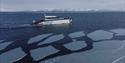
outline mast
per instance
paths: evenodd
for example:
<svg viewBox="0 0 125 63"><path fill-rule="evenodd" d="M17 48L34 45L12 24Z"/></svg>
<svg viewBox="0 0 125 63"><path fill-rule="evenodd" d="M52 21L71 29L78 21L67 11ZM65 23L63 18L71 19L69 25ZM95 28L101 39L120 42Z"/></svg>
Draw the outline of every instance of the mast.
<svg viewBox="0 0 125 63"><path fill-rule="evenodd" d="M45 12L44 14L44 18L46 16Z"/></svg>
<svg viewBox="0 0 125 63"><path fill-rule="evenodd" d="M46 13L44 13L44 21L46 18Z"/></svg>

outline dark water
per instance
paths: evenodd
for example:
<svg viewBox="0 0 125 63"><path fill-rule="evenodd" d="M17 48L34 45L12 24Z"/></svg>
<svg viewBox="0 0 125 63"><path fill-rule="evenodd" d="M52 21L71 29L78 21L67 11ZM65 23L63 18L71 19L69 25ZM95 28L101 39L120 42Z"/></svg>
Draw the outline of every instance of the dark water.
<svg viewBox="0 0 125 63"><path fill-rule="evenodd" d="M86 35L93 32L97 30L104 30L104 36L102 36L105 40L106 33L105 35L105 30L107 31L115 29L125 29L125 12L86 12L80 13L82 12L74 13L47 13L47 15L54 15L63 17L67 16L72 18L73 20L72 24L68 25L59 25L47 26L37 27L33 27L30 25L34 19L36 20L41 18L43 15L42 13L28 12L0 12L0 44L12 41L14 41L8 45L7 46L7 47L1 50L0 51L1 56L2 54L19 47L21 47L22 51L26 54L22 59L16 61L21 63L22 62L27 63L25 62L31 63L35 63L46 60L51 59L56 57L70 54L80 52L82 52L93 49L93 43L96 42L98 42L98 40L96 41L96 39L99 39L98 37L96 38L95 36L95 40L90 36ZM34 58L32 54L30 53L33 51L30 51L39 48L46 47L50 46L51 46L60 51L57 52L57 53L50 55L47 56L42 59L42 58L39 60L33 60ZM80 36L74 39L77 40L84 40L87 46L83 48L78 50L72 51L64 47L64 43L65 44L69 43L73 41L73 38L68 35L71 33L75 33L73 32L78 32L78 34L76 35ZM29 43L29 40L34 37L37 36L45 34L49 34L51 35L46 36L45 38L41 40L37 38L35 39L33 39L37 41L38 42ZM46 42L46 43L41 45L40 42L41 42L52 36L55 36L56 34L57 36L55 40L53 39L54 42L51 43L51 39L47 41ZM121 37L115 37L109 39L114 39L125 40L125 36L119 36ZM86 36L81 37L79 34L79 33L82 34L82 33L78 31L83 31L85 35ZM118 32L124 35L125 32L124 31L122 32ZM107 35L108 38L110 35ZM98 31L97 36L99 33ZM115 32L112 32L113 33L115 34ZM60 38L63 37L63 39ZM38 45L39 43L40 45L40 46ZM49 33L52 33L52 35L51 34ZM52 62L55 63L57 62ZM63 62L58 62L61 63ZM58 36L59 34L59 38ZM110 34L111 32L109 33ZM116 33L117 35L117 32ZM63 35L60 35L61 34Z"/></svg>

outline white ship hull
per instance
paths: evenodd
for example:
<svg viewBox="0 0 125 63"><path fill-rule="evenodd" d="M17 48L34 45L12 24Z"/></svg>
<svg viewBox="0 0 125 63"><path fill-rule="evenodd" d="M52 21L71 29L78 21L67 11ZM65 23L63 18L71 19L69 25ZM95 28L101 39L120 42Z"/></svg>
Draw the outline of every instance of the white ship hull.
<svg viewBox="0 0 125 63"><path fill-rule="evenodd" d="M46 25L59 24L67 24L71 23L72 20L68 19L64 19L66 20L60 20L48 21L38 23L38 25Z"/></svg>
<svg viewBox="0 0 125 63"><path fill-rule="evenodd" d="M36 21L34 20L32 24L32 25L36 26L49 25L64 24L69 24L73 21L72 20L71 18L63 18L55 16L44 16L44 19Z"/></svg>

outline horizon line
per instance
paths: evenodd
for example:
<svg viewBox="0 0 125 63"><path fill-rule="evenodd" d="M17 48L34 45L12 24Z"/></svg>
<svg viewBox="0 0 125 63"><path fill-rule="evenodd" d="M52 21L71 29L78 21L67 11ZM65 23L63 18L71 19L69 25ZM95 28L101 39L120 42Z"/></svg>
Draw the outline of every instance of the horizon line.
<svg viewBox="0 0 125 63"><path fill-rule="evenodd" d="M56 9L50 10L46 9L48 10L45 9L43 10L0 10L0 12L70 12L71 11L78 12L76 11L81 12L88 12L86 11L90 12L88 11L94 11L92 12L96 11L94 12L99 11L125 11L125 10L104 10L100 9L102 10L96 10L98 9L92 10L93 9L89 10L62 10Z"/></svg>

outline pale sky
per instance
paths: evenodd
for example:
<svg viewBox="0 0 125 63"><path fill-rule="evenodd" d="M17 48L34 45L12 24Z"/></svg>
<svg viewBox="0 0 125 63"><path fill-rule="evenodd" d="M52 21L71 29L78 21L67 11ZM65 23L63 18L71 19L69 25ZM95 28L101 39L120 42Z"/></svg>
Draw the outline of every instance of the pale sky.
<svg viewBox="0 0 125 63"><path fill-rule="evenodd" d="M125 0L0 0L0 10L5 11L16 11L31 10L41 10L46 9L51 10L55 9L68 10L125 10Z"/></svg>

